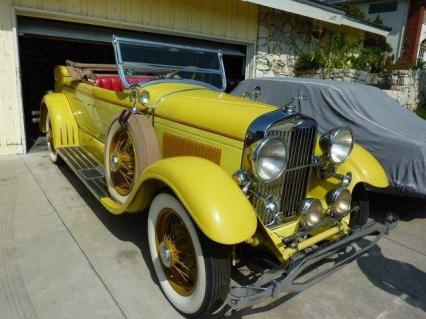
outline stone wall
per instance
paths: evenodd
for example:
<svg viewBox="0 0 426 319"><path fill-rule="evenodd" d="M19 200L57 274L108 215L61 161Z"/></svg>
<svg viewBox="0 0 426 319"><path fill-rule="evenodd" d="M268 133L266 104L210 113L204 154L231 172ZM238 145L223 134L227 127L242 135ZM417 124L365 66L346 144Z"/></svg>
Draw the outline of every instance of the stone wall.
<svg viewBox="0 0 426 319"><path fill-rule="evenodd" d="M300 53L312 50L317 43L312 37L313 20L308 18L268 8L261 6L259 10L258 26L258 36L256 60L256 77L295 76L293 66L297 57ZM426 73L409 70L399 70L381 74L375 74L364 71L348 69L350 70L332 70L328 72L316 72L297 76L349 82L350 83L359 83L377 86L383 90L407 109L414 110L426 101ZM324 37L330 36L331 32L326 30Z"/></svg>
<svg viewBox="0 0 426 319"><path fill-rule="evenodd" d="M353 69L345 70L334 69L328 72L324 72L320 71L299 75L301 77L323 79L328 79L338 81L342 81L350 83L358 83L376 86L382 89L391 97L398 101L401 105L410 110L416 110L418 106L424 103L426 95L426 73L412 70L396 70L391 72L379 74L375 73L370 73L366 71L354 70Z"/></svg>
<svg viewBox="0 0 426 319"><path fill-rule="evenodd" d="M276 10L261 6L259 10L257 51L256 58L256 77L277 76L289 76L294 75L293 66L296 58L299 53L307 51L311 49L311 34L313 26L313 20L308 18Z"/></svg>

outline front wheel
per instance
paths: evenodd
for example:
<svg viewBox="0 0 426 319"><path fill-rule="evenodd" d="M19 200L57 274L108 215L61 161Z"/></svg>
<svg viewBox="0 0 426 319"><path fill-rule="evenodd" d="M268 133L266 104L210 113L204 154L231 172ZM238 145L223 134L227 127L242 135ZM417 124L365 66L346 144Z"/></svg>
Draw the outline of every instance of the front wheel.
<svg viewBox="0 0 426 319"><path fill-rule="evenodd" d="M356 187L353 193L352 207L359 206L360 210L356 214L350 218L350 223L349 223L351 227L357 226L361 226L367 223L370 213L370 203L368 193L364 187L359 185L360 186Z"/></svg>
<svg viewBox="0 0 426 319"><path fill-rule="evenodd" d="M214 242L202 234L193 223L186 210L176 198L166 193L161 193L154 198L149 211L148 224L148 236L149 246L154 268L163 292L177 310L187 316L192 317L203 318L217 310L225 301L229 288L231 272L231 267L228 247Z"/></svg>

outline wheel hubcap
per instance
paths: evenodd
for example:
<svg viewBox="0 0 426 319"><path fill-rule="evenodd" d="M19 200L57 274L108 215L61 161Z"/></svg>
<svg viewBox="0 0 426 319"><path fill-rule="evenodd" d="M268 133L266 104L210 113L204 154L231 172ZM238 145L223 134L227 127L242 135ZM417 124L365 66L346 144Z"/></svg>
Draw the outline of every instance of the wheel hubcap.
<svg viewBox="0 0 426 319"><path fill-rule="evenodd" d="M156 233L157 251L164 274L167 280L176 292L183 296L187 296L191 294L195 288L197 280L197 259L190 234L183 220L171 209L164 209L159 215L156 226Z"/></svg>
<svg viewBox="0 0 426 319"><path fill-rule="evenodd" d="M168 245L165 241L162 241L159 246L159 253L160 259L162 263L165 267L170 268L172 267L173 260L172 259L172 252Z"/></svg>
<svg viewBox="0 0 426 319"><path fill-rule="evenodd" d="M119 161L118 157L114 152L111 156L111 168L114 172L117 171L118 167L118 161Z"/></svg>

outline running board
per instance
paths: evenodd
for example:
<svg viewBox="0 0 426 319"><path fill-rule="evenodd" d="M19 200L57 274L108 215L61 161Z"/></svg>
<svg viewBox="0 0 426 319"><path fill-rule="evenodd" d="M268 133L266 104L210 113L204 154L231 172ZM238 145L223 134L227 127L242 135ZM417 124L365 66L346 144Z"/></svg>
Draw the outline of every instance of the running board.
<svg viewBox="0 0 426 319"><path fill-rule="evenodd" d="M56 149L60 156L72 170L88 188L94 195L98 199L109 196L107 189L106 182L105 184L104 170L89 152L81 147L64 147Z"/></svg>

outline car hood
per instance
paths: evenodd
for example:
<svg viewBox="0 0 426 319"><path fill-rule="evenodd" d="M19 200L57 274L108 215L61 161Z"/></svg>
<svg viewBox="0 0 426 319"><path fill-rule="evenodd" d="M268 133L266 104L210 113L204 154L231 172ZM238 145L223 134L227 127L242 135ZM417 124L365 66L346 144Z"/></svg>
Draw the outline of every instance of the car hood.
<svg viewBox="0 0 426 319"><path fill-rule="evenodd" d="M214 133L240 141L244 141L247 130L249 126L255 119L264 114L276 110L276 107L266 104L252 101L238 97L208 89L197 85L177 83L162 83L149 86L146 90L150 93L151 98L148 106L156 106L155 112L156 116L195 128Z"/></svg>

